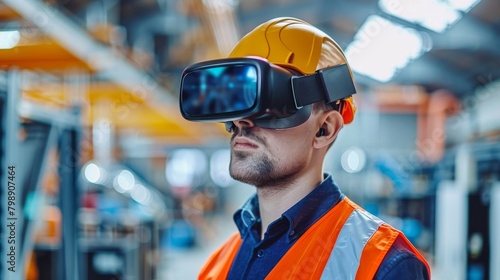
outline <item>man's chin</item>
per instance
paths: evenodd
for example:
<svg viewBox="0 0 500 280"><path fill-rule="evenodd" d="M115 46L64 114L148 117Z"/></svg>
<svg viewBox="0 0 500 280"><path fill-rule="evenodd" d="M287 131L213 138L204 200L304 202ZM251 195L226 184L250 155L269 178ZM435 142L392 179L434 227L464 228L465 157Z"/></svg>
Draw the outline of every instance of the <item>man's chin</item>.
<svg viewBox="0 0 500 280"><path fill-rule="evenodd" d="M258 177L259 179L260 174L247 165L240 164L236 163L232 163L229 170L230 175L233 179L247 184L254 185L258 182Z"/></svg>
<svg viewBox="0 0 500 280"><path fill-rule="evenodd" d="M268 177L269 175L273 173L274 168L274 164L270 160L268 155L262 153L256 154L246 152L238 151L233 151L231 158L230 165L229 169L231 177L236 180L241 182L253 185L259 185L263 179Z"/></svg>

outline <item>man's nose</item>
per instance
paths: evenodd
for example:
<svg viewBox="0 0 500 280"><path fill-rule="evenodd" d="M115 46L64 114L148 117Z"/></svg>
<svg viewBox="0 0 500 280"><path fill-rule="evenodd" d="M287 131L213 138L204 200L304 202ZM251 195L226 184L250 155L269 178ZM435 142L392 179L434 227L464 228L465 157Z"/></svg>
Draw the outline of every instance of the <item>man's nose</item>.
<svg viewBox="0 0 500 280"><path fill-rule="evenodd" d="M241 119L233 121L234 125L240 129L243 128L250 128L255 126L255 124L252 120L248 119Z"/></svg>

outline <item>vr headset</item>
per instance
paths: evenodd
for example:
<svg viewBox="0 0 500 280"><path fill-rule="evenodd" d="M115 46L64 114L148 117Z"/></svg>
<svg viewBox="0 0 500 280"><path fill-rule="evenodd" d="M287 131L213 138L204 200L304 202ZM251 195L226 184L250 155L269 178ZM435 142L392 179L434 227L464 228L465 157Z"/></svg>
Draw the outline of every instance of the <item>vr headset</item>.
<svg viewBox="0 0 500 280"><path fill-rule="evenodd" d="M339 106L339 101L356 93L347 63L319 70L310 75L304 75L292 69L284 68L257 57L223 59L201 62L188 67L183 71L180 88L180 110L183 117L189 121L214 122L225 122L228 129L233 125L232 121L245 118L250 119L259 127L274 129L284 129L300 125L308 119L311 113L311 104L321 101Z"/></svg>

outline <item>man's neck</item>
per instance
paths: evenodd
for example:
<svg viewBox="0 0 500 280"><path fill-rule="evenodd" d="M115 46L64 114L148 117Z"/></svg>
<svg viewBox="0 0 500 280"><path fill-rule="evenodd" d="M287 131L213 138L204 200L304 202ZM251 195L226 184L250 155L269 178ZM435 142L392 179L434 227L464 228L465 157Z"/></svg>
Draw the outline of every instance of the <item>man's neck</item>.
<svg viewBox="0 0 500 280"><path fill-rule="evenodd" d="M257 187L257 193L259 200L259 209L262 223L261 224L261 239L263 239L265 233L270 223L278 219L285 212L307 195L316 187L320 184L323 179L323 175L322 172L316 172L312 174L303 175L292 181L287 183L287 185Z"/></svg>

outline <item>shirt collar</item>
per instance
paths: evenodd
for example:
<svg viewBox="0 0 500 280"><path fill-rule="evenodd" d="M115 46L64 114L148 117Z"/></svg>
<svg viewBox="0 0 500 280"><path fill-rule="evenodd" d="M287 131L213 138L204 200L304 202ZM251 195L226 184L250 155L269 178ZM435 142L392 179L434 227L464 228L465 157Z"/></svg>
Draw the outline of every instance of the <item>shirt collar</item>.
<svg viewBox="0 0 500 280"><path fill-rule="evenodd" d="M239 231L242 238L255 224L260 222L260 215L258 198L256 193L245 202L241 208L240 208L234 213L233 218Z"/></svg>
<svg viewBox="0 0 500 280"><path fill-rule="evenodd" d="M282 218L285 218L289 223L288 234L288 238L292 240L299 237L303 233L315 222L325 214L343 198L343 195L330 174L325 173L323 182L322 182L306 196L282 214ZM254 226L261 221L260 218L258 196L255 194L245 202L241 208L236 211L233 217L242 237Z"/></svg>

